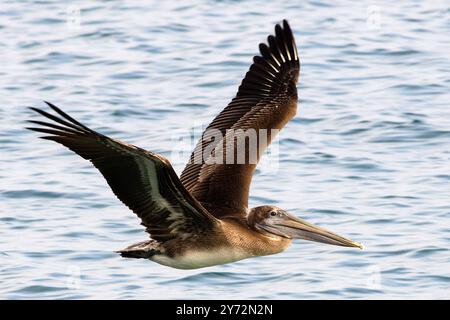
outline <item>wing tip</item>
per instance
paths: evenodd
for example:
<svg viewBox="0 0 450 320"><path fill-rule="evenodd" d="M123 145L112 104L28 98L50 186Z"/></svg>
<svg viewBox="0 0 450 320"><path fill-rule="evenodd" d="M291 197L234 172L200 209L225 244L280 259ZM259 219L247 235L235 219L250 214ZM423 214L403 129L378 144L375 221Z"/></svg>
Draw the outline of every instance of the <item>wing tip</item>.
<svg viewBox="0 0 450 320"><path fill-rule="evenodd" d="M64 112L59 108L50 102L49 102L45 100L42 101L45 103L52 109L61 115L64 114L66 115L66 113Z"/></svg>
<svg viewBox="0 0 450 320"><path fill-rule="evenodd" d="M297 48L295 42L295 38L289 23L287 19L283 19L281 23L277 23L274 28L275 32L267 36L267 43L260 43L259 48L260 54L264 57L264 50L267 45L272 54L276 57L280 55L284 63L295 62L295 66L299 65L299 60L297 52Z"/></svg>
<svg viewBox="0 0 450 320"><path fill-rule="evenodd" d="M39 108L33 107L29 106L31 107L27 107L28 109L33 111L34 112L40 113L41 110Z"/></svg>
<svg viewBox="0 0 450 320"><path fill-rule="evenodd" d="M275 25L275 32L268 35L267 42L259 43L259 55L253 56L253 63L239 86L237 96L250 95L256 94L265 96L274 90L278 90L279 85L284 85L288 82L297 83L300 71L300 63L294 37L287 19L283 19L282 22Z"/></svg>
<svg viewBox="0 0 450 320"><path fill-rule="evenodd" d="M283 19L282 21L283 27L283 29L288 31L292 31L290 27L290 25L287 19Z"/></svg>

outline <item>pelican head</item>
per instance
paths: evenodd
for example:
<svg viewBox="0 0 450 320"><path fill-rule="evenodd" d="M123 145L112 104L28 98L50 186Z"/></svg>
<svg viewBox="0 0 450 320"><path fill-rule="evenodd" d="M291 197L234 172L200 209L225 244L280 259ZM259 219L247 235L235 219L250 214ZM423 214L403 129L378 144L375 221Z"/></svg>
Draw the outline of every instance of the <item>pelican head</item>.
<svg viewBox="0 0 450 320"><path fill-rule="evenodd" d="M307 222L293 215L278 207L270 205L256 207L251 209L248 218L249 225L255 230L262 233L267 233L281 237L291 239L301 239L335 245L349 247L356 247L363 249L363 245L338 235L330 231Z"/></svg>

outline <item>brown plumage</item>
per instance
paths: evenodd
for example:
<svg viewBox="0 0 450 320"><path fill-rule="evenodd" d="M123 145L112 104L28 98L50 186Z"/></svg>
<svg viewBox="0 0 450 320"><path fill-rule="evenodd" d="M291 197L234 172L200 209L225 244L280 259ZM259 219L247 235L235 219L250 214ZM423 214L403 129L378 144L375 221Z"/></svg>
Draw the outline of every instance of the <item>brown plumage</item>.
<svg viewBox="0 0 450 320"><path fill-rule="evenodd" d="M218 129L224 137L227 129L268 129L268 145L273 138L271 129L281 129L296 113L298 99L296 86L299 76L300 64L293 34L287 22L283 21L283 28L277 24L275 28L275 36L269 35L268 40L269 47L263 43L259 45L261 56L254 56L254 61L242 82L236 96L224 110L211 122L191 155L190 161L182 173L180 179L190 193L210 210L216 212L220 215L247 215L249 189L256 163L234 164L206 164L207 158L200 164L194 163L194 156L211 145L216 146L222 143L222 141L215 141L209 144L208 133L213 129ZM265 151L264 147L258 150L260 155ZM233 150L237 152L237 147Z"/></svg>
<svg viewBox="0 0 450 320"><path fill-rule="evenodd" d="M256 56L240 87L236 96L231 102L210 124L195 149L190 160L179 179L167 159L162 156L105 136L90 129L65 113L53 104L46 102L56 115L34 108L32 110L54 122L46 122L33 120L29 121L37 126L28 129L48 134L42 138L60 143L89 161L101 172L116 196L140 218L151 239L128 247L120 252L123 257L147 258L162 264L183 269L203 267L230 262L250 257L282 252L294 237L344 246L361 246L356 243L299 219L274 206L262 206L248 210L248 194L252 176L258 160L267 145L258 139L257 161L250 161L250 155L246 153L244 162L240 164L217 164L208 162L209 158L221 152L231 154L226 142L231 141L233 146L243 143L248 147L248 141L239 139L236 135L228 134L228 129L280 129L296 114L297 96L296 84L298 80L300 65L293 34L286 20L282 26L276 24L274 36L268 36L268 45L260 44L261 56ZM214 152L197 164L194 156L207 148L214 148ZM210 140L210 129L218 130L223 136L222 140ZM268 145L276 132L268 131ZM238 148L234 148L232 156L236 158Z"/></svg>

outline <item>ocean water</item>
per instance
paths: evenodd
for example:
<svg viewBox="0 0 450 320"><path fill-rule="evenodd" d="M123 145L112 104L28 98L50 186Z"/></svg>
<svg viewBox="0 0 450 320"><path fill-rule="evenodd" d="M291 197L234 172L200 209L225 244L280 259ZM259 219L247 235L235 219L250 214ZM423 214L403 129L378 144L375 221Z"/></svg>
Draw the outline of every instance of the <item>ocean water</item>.
<svg viewBox="0 0 450 320"><path fill-rule="evenodd" d="M179 2L75 1L68 5L61 1L1 1L0 16L0 297L8 299L198 299L230 298L309 299L450 298L450 40L450 11L447 1L372 1L367 3L351 1L198 1ZM27 106L45 107L43 100L51 101L93 129L169 157L180 174L192 148L192 132L205 125L230 101L257 51L257 46L284 17L289 20L296 37L302 63L298 115L287 125L253 178L250 205L273 204L366 245L365 251L297 241L285 253L202 269L185 271L168 268L146 260L123 259L112 251L148 238L137 217L116 199L99 173L89 163L55 143L37 139L37 134L25 130L26 120L35 117Z"/></svg>

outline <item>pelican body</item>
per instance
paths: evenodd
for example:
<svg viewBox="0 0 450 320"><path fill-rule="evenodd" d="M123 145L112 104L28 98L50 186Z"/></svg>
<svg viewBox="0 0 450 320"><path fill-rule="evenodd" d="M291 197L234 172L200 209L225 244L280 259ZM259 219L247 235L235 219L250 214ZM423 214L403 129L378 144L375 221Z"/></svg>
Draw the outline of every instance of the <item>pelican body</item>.
<svg viewBox="0 0 450 320"><path fill-rule="evenodd" d="M181 249L177 240L173 241L173 245L169 242L159 247L157 243L149 243L150 247L155 246L155 250L153 255L148 256L149 259L164 265L181 269L192 269L228 263L248 258L253 257L279 253L289 246L291 240L286 238L268 235L263 236L250 230L242 225L231 220L224 219L220 221L219 230L209 236L199 239L195 237L187 240ZM123 256L127 256L127 250L120 251ZM134 255L132 245L130 258Z"/></svg>
<svg viewBox="0 0 450 320"><path fill-rule="evenodd" d="M275 25L275 34L268 37L267 44L261 43L259 47L261 55L253 57L253 63L244 78L235 97L221 113L208 126L194 150L182 174L179 178L168 160L163 156L103 135L85 126L51 103L47 102L53 113L36 108L30 108L51 121L28 120L37 126L28 129L47 134L41 138L58 142L92 163L102 174L116 196L140 218L151 239L130 246L117 252L124 257L149 259L166 266L182 269L193 269L228 263L248 258L279 253L286 249L293 239L302 239L341 246L363 248L360 244L305 221L275 206L264 205L253 208L248 207L249 188L256 165L268 144L296 113L298 99L296 86L300 70L300 62L293 34L285 19L282 24ZM243 135L251 130L259 131L263 129L268 131L266 138L258 135L256 139L258 149L254 158L250 153L250 140L242 139ZM230 162L215 162L210 160L221 154L233 160L239 158L239 150L244 150L243 161ZM221 139L211 139L212 132L221 134ZM197 154L207 155L198 162Z"/></svg>

